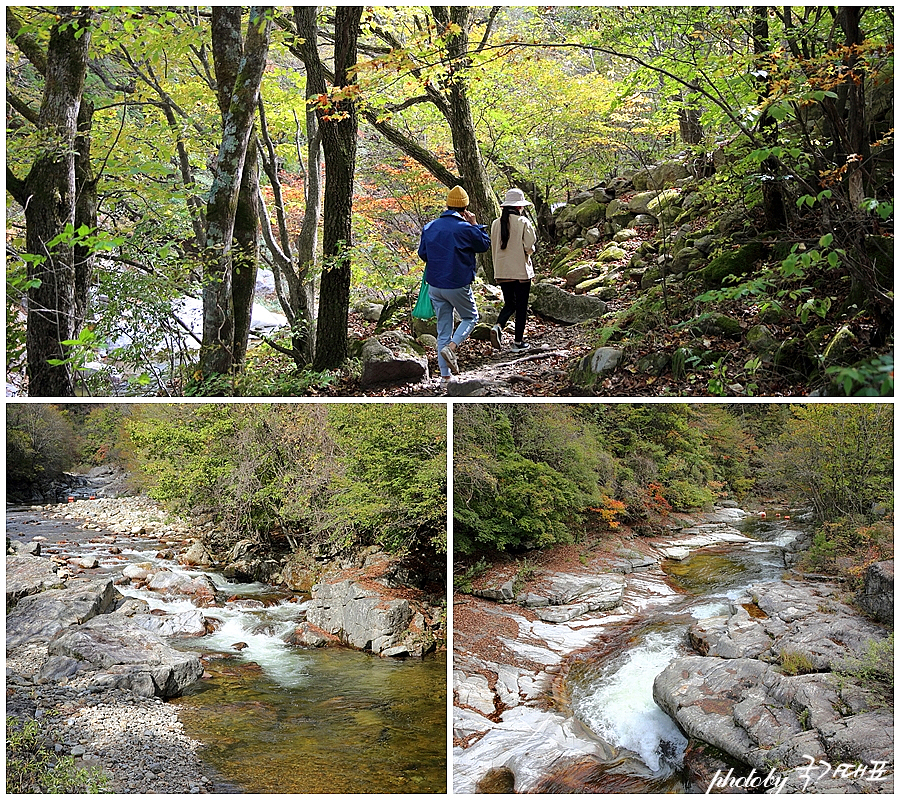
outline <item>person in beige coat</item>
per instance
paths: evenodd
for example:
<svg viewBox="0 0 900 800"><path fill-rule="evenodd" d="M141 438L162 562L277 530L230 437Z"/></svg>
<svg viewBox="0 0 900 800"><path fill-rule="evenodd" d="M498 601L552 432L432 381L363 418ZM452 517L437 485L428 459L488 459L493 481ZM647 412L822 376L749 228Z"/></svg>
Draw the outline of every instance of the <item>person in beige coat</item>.
<svg viewBox="0 0 900 800"><path fill-rule="evenodd" d="M533 225L523 214L524 207L532 204L525 199L523 191L515 188L508 190L501 205L502 215L492 223L490 235L495 279L499 282L504 300L504 305L490 335L493 347L499 350L502 345L503 329L511 317L515 315L513 349L526 351L531 345L524 341L524 334L531 283L534 273L530 256L535 251L536 237Z"/></svg>

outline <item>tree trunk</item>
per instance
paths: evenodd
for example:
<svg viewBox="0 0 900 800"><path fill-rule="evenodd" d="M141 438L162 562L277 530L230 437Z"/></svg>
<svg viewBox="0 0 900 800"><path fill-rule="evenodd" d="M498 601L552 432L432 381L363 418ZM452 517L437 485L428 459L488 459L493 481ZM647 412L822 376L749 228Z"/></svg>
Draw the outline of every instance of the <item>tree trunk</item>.
<svg viewBox="0 0 900 800"><path fill-rule="evenodd" d="M480 224L490 225L501 211L486 171L478 143L473 116L467 93L465 70L470 63L468 56L469 42L468 38L474 17L474 11L470 6L431 7L433 17L438 24L440 35L452 24L458 26L460 32L447 35L447 47L444 59L448 69L448 76L443 87L449 101L449 113L447 117L450 126L456 164L464 187L470 196L470 207ZM484 270L487 282L494 283L493 266L489 251L479 257L479 262Z"/></svg>
<svg viewBox="0 0 900 800"><path fill-rule="evenodd" d="M848 167L848 189L851 207L854 213L859 211L860 206L868 191L867 171L871 155L868 137L865 124L865 75L857 68L859 61L856 52L863 39L860 28L860 19L863 9L856 7L842 7L838 14L838 20L844 32L847 50L844 60L847 70L847 144L849 152Z"/></svg>
<svg viewBox="0 0 900 800"><path fill-rule="evenodd" d="M308 146L305 188L305 209L297 244L297 270L299 293L296 300L297 316L292 345L302 363L310 364L314 361L316 336L315 323L315 281L309 277L317 262L318 228L321 217L323 197L322 185L323 157L321 139L318 132L318 119L313 108L307 103L306 117ZM311 87L307 86L307 101L313 97Z"/></svg>
<svg viewBox="0 0 900 800"><path fill-rule="evenodd" d="M690 145L697 145L703 143L703 130L698 109L685 106L686 101L685 94L682 90L679 100L681 104L678 113L680 137L683 143Z"/></svg>
<svg viewBox="0 0 900 800"><path fill-rule="evenodd" d="M357 109L352 98L345 98L317 110L324 151L325 173L323 248L324 261L320 287L314 370L336 369L346 360L350 281L350 256L352 244L352 199L355 168L357 132ZM335 87L345 87L356 82L348 73L356 63L357 43L362 8L338 6L335 13L334 81ZM316 48L315 7L295 8L299 34L304 38L303 54L307 72L307 80L321 94L325 94L325 73Z"/></svg>
<svg viewBox="0 0 900 800"><path fill-rule="evenodd" d="M200 367L204 379L216 374L227 374L239 363L235 349L235 320L232 239L234 234L238 201L263 71L265 67L272 21L270 10L262 7L251 7L243 55L234 52L239 43L233 35L234 7L213 7L213 15L221 25L212 29L221 33L214 41L214 57L228 64L240 61L223 124L223 133L207 205L206 249L204 255L203 324L203 343L201 348ZM225 52L216 53L216 48L223 48Z"/></svg>
<svg viewBox="0 0 900 800"><path fill-rule="evenodd" d="M782 229L786 223L786 213L782 188L779 177L779 163L777 158L769 156L761 164L763 205L767 228L771 230ZM754 7L753 29L752 33L754 53L758 55L764 55L770 52L767 7ZM777 144L777 122L767 114L760 118L759 129L768 145ZM771 92L771 80L767 73L758 78L761 84L760 101Z"/></svg>
<svg viewBox="0 0 900 800"><path fill-rule="evenodd" d="M98 211L97 181L93 174L90 160L92 119L94 111L94 104L83 97L79 109L75 147L75 169L76 185L75 224L76 230L84 226L94 231L98 226L97 209ZM91 249L83 245L76 245L74 249L75 291L75 334L79 332L84 324L88 307L88 298L93 272L94 255Z"/></svg>
<svg viewBox="0 0 900 800"><path fill-rule="evenodd" d="M76 172L75 157L79 112L86 71L92 12L58 8L59 21L51 30L46 62L45 88L37 126L46 134L47 145L37 157L23 182L8 174L8 189L26 212L26 251L35 258L28 263L28 279L40 284L29 289L26 344L30 396L71 396L75 395L74 372L70 364L50 365L49 360L65 360L67 354L61 342L75 338L77 327L76 277L75 254L71 240L48 245L76 221Z"/></svg>
<svg viewBox="0 0 900 800"><path fill-rule="evenodd" d="M259 223L258 193L259 189L258 156L255 138L251 132L244 163L234 222L232 268L232 298L234 314L233 352L233 367L240 368L246 357L259 257L258 233ZM243 53L243 43L241 37L241 7L214 7L212 15L213 56L218 100L224 128Z"/></svg>

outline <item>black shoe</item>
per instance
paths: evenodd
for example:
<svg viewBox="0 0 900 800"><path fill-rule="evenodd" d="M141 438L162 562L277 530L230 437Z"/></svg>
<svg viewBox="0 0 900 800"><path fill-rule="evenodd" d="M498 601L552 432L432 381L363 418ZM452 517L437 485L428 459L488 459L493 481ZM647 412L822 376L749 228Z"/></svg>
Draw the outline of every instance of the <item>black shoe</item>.
<svg viewBox="0 0 900 800"><path fill-rule="evenodd" d="M490 337L491 343L494 349L499 350L502 348L502 330L499 325L494 325L490 332Z"/></svg>
<svg viewBox="0 0 900 800"><path fill-rule="evenodd" d="M512 346L514 350L521 351L529 350L531 348L531 344L523 341L524 342L513 342Z"/></svg>

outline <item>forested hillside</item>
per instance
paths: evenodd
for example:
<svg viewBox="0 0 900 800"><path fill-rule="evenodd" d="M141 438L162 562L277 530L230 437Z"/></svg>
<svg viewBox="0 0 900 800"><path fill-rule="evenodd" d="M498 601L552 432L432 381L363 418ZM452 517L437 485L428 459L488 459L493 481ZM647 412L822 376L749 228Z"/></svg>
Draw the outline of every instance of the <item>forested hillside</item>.
<svg viewBox="0 0 900 800"><path fill-rule="evenodd" d="M7 417L8 488L39 485L61 470L107 464L130 470L132 491L144 491L176 512L211 521L224 535L212 544L222 553L239 540L250 539L264 550L326 555L376 545L388 553L428 565L446 549L446 418L443 406L418 404L374 405L204 405L120 405L94 406L10 405Z"/></svg>
<svg viewBox="0 0 900 800"><path fill-rule="evenodd" d="M671 513L704 509L724 499L746 505L777 502L810 510L820 531L807 557L814 568L835 569L835 558L852 557L842 568L885 557L892 545L891 527L878 524L893 508L893 409L889 405L664 404L548 405L526 404L456 404L454 411L454 545L460 567L482 558L493 559L504 554L519 557L537 549L576 542L586 549L607 538L663 535Z"/></svg>
<svg viewBox="0 0 900 800"><path fill-rule="evenodd" d="M409 316L422 271L415 251L422 226L442 210L448 187L464 185L479 223L491 224L505 189L520 186L531 203L539 238L529 334L538 349L531 362L498 357L476 340L463 350L462 367L487 373L460 394L689 395L892 394L893 386L893 12L881 7L445 7L148 7L7 7L7 392L32 396L361 394L406 381L408 394L431 394L434 328ZM500 303L489 258L483 260L475 290L482 321L493 325Z"/></svg>

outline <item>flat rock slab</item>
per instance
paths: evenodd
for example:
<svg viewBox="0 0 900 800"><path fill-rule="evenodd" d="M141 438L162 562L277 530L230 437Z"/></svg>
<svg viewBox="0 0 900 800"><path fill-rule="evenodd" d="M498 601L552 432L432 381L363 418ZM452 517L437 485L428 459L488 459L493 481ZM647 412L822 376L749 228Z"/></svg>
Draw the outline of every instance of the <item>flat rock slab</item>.
<svg viewBox="0 0 900 800"><path fill-rule="evenodd" d="M582 757L608 758L612 755L604 745L573 718L554 711L547 711L520 705L503 713L500 724L491 725L481 739L466 749L454 748L453 755L454 773L453 792L463 794L476 792L477 784L489 770L502 767L510 770L515 776L515 793L524 793L535 787L554 766ZM469 717L457 719L465 709L455 709L454 729L474 728L474 722Z"/></svg>
<svg viewBox="0 0 900 800"><path fill-rule="evenodd" d="M62 580L58 577L55 564L46 558L25 554L6 556L6 601L8 609L22 598L51 589L58 589L64 585Z"/></svg>
<svg viewBox="0 0 900 800"><path fill-rule="evenodd" d="M6 644L8 649L33 641L48 642L63 629L83 623L99 614L103 614L113 606L117 593L111 578L91 581L71 582L69 588L50 590L23 598L7 616L6 627Z"/></svg>
<svg viewBox="0 0 900 800"><path fill-rule="evenodd" d="M168 614L161 616L154 614L138 614L131 616L132 623L136 626L164 637L198 637L206 634L206 627L203 613L199 610Z"/></svg>
<svg viewBox="0 0 900 800"><path fill-rule="evenodd" d="M179 694L202 676L203 668L197 655L178 651L168 645L159 635L135 625L131 619L112 613L92 618L83 624L62 630L50 641L48 649L54 669L66 664L66 659L78 662L81 670L86 665L97 671L92 683L101 687L128 689L142 696L172 697Z"/></svg>
<svg viewBox="0 0 900 800"><path fill-rule="evenodd" d="M580 575L558 574L552 578L550 588L546 593L549 607L537 607L535 614L544 622L563 623L593 612L610 610L620 605L623 599L626 583L624 576L618 573L597 575Z"/></svg>
<svg viewBox="0 0 900 800"><path fill-rule="evenodd" d="M683 560L694 550L716 545L728 543L745 543L753 540L742 534L736 529L724 523L712 523L684 529L679 537L668 540L664 543L656 544L655 548L663 557L675 560Z"/></svg>

